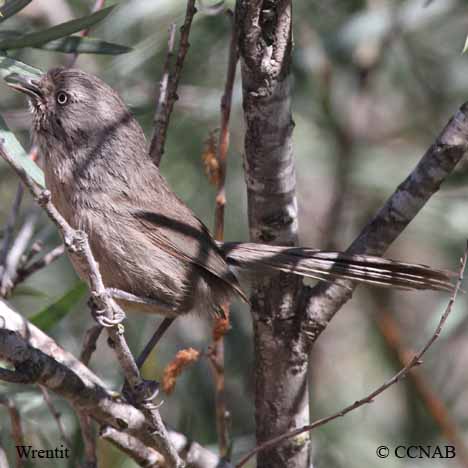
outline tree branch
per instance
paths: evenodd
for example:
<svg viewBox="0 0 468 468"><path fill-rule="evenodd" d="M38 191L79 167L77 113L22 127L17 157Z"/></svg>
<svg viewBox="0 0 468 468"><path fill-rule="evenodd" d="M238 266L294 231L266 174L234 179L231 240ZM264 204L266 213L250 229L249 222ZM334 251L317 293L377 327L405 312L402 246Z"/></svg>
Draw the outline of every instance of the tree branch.
<svg viewBox="0 0 468 468"><path fill-rule="evenodd" d="M332 415L322 418L304 426L280 435L258 446L243 457L235 467L240 468L246 464L254 455L269 448L274 447L288 439L296 437L304 432L308 432L331 421L344 416L348 413L367 404L372 403L374 399L390 387L406 377L410 370L422 364L422 358L428 350L439 337L444 326L451 312L461 286L468 256L468 244L460 263L459 277L454 290L447 306L440 319L434 332L422 347L407 363L402 369L391 378L366 396L358 400Z"/></svg>
<svg viewBox="0 0 468 468"><path fill-rule="evenodd" d="M73 446L67 435L62 421L60 412L56 409L51 400L48 390L44 386L38 385L41 391L44 399L48 407L50 412L55 420L61 436L66 445L70 448Z"/></svg>
<svg viewBox="0 0 468 468"><path fill-rule="evenodd" d="M232 96L238 59L238 41L236 20L231 17L232 23L232 30L229 51L227 72L224 91L221 101L221 119L216 158L217 164L217 173L215 179L217 187L215 211L214 236L217 241L224 241L224 218L226 199L225 185L229 142L229 123L231 111ZM213 331L213 343L208 353L215 385L216 421L220 456L229 460L230 444L230 414L226 403L225 388L225 363L224 334L229 326L229 303L224 306L224 317L215 319ZM224 333L216 333L222 327ZM232 11L227 13L232 16Z"/></svg>
<svg viewBox="0 0 468 468"><path fill-rule="evenodd" d="M245 153L244 164L247 189L250 238L255 242L294 246L298 241L298 223L295 167L292 136L294 126L291 110L290 73L292 42L292 2L288 0L259 1L238 0L236 8L241 64L244 115L246 127L244 143ZM254 323L256 435L258 445L294 427L301 427L309 421L308 392L308 346L299 330L298 314L302 280L292 275L278 274L254 279L251 300L251 311ZM310 441L307 436L260 453L257 462L258 468L303 468L310 465Z"/></svg>
<svg viewBox="0 0 468 468"><path fill-rule="evenodd" d="M468 466L468 449L460 430L451 416L447 406L437 394L432 389L431 381L420 369L409 373L408 377L412 388L418 395L421 401L440 429L442 433L452 445L456 446L457 456L462 466ZM397 357L402 365L406 365L411 358L410 353L404 346L400 334L400 328L397 322L389 312L377 313L376 322L379 330L387 345Z"/></svg>
<svg viewBox="0 0 468 468"><path fill-rule="evenodd" d="M16 446L20 446L24 445L24 434L22 428L21 419L20 414L16 406L12 400L4 396L0 396L0 404L6 407L9 413L10 419L12 438ZM25 460L16 453L16 468L23 468L25 465Z"/></svg>
<svg viewBox="0 0 468 468"><path fill-rule="evenodd" d="M26 266L20 268L17 273L17 277L15 279L15 285L23 281L27 278L41 269L47 267L61 257L65 252L65 246L61 244L51 250L42 257Z"/></svg>
<svg viewBox="0 0 468 468"><path fill-rule="evenodd" d="M6 264L15 225L18 217L21 204L23 196L23 188L21 184L19 184L16 193L4 230L3 237L2 245L0 253L0 286L4 281L4 277L6 269Z"/></svg>
<svg viewBox="0 0 468 468"><path fill-rule="evenodd" d="M440 186L452 171L468 150L468 103L465 103L451 119L433 144L427 151L410 175L404 180L372 220L351 245L347 252L355 254L362 253L367 254L382 255L389 246L415 217L430 198L439 190ZM303 331L313 343L316 340L342 305L350 299L357 284L350 281L340 281L340 285L325 283L319 284L312 289L308 288L304 290L305 317L303 323Z"/></svg>
<svg viewBox="0 0 468 468"><path fill-rule="evenodd" d="M15 365L17 375L21 376L22 383L38 383L64 398L80 412L89 416L102 426L109 426L131 438L139 440L145 447L159 451L158 445L151 434L155 430L146 418L144 413L127 402L120 395L108 390L100 379L93 372L70 353L64 350L52 339L17 313L5 302L0 300L0 357ZM196 443L190 443L186 437L171 430L168 436L176 450L195 468L215 468L220 459L216 456Z"/></svg>
<svg viewBox="0 0 468 468"><path fill-rule="evenodd" d="M187 5L184 23L180 30L180 36L176 62L173 71L168 72L172 54L174 29L170 29L168 53L160 88L160 94L154 118L154 130L149 149L149 153L155 164L159 167L164 151L165 141L170 119L175 102L178 98L177 91L186 55L190 46L189 41L190 30L194 15L196 14L195 0L188 0Z"/></svg>

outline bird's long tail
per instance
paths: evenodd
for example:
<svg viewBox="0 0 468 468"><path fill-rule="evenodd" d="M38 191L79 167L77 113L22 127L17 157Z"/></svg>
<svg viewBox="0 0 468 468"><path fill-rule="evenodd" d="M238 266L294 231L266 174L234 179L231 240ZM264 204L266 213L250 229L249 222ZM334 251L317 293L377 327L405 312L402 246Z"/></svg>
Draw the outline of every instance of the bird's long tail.
<svg viewBox="0 0 468 468"><path fill-rule="evenodd" d="M339 278L386 287L393 287L403 289L424 289L452 291L454 287L451 280L457 275L453 272L434 269L428 266L418 264L406 263L369 255L358 255L296 247L284 247L251 243L225 243L220 245L229 264L251 272L281 271L325 281L329 281Z"/></svg>

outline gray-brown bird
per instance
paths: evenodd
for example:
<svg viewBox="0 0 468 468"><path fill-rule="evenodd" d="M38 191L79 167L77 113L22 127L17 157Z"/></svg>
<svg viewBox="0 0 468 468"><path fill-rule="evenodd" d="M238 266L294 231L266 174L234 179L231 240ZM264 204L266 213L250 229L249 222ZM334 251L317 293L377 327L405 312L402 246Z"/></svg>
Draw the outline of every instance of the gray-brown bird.
<svg viewBox="0 0 468 468"><path fill-rule="evenodd" d="M216 243L205 226L171 189L149 156L145 136L140 126L116 92L100 79L77 69L54 68L37 80L18 76L10 77L9 84L29 97L33 114L33 138L43 158L46 184L51 193L53 203L71 226L87 232L93 254L98 262L105 286L122 292L119 302L125 309L134 308L168 317L176 317L195 310L201 314L217 314L225 302L234 295L246 299L233 269L264 274L279 271L320 279L346 278L361 282L410 289L451 290L450 273L425 266L389 260L379 257L249 243ZM87 280L76 264L79 275Z"/></svg>

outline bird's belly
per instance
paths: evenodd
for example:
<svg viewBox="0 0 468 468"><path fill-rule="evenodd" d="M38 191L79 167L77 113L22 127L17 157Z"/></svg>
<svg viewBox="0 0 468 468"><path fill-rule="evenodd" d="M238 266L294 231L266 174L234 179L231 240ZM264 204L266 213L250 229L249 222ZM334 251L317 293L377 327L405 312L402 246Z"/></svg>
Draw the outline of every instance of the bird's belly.
<svg viewBox="0 0 468 468"><path fill-rule="evenodd" d="M175 316L189 312L193 307L193 293L191 279L194 274L187 265L177 257L169 254L153 243L126 219L122 218L114 211L104 214L98 210L76 210L71 219L73 225L87 233L91 249L98 264L105 287L115 289L129 293L143 300L154 301L150 305L139 301L118 300L119 304L126 310L160 314L167 316ZM77 272L83 280L88 281L87 273L77 261L72 258L72 262Z"/></svg>

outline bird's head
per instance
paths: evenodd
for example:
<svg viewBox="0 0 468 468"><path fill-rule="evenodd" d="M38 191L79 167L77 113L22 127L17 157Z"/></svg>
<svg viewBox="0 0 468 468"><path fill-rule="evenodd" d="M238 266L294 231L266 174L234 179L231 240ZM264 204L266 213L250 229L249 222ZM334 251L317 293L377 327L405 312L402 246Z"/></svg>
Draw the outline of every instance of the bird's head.
<svg viewBox="0 0 468 468"><path fill-rule="evenodd" d="M6 77L7 85L28 95L33 116L33 137L46 159L54 159L58 161L71 158L77 159L103 157L108 158L117 153L116 148L128 148L128 155L138 152L145 154L145 137L140 127L118 94L108 85L99 78L77 69L55 68L40 76L32 78L16 74Z"/></svg>
<svg viewBox="0 0 468 468"><path fill-rule="evenodd" d="M89 138L103 132L117 132L120 126L125 126L132 117L119 95L109 86L99 78L77 69L55 68L37 78L32 78L14 74L6 78L7 84L11 87L26 94L29 98L33 115L33 131L39 134L43 133L53 137L59 136L66 139Z"/></svg>

